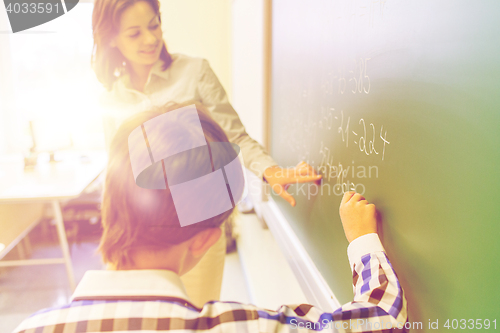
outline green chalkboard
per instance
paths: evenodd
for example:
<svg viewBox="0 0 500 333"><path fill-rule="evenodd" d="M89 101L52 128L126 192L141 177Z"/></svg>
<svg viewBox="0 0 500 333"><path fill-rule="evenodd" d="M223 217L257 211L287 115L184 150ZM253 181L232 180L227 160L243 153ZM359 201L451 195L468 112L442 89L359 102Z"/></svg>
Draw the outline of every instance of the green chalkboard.
<svg viewBox="0 0 500 333"><path fill-rule="evenodd" d="M337 210L343 189L354 188L377 206L381 213L381 238L407 295L411 322L422 322L425 331L429 322L439 320L439 331L446 331L445 323L464 326L460 320L479 319L500 320L500 270L499 265L500 239L500 1L372 0L342 1L330 0L273 0L272 19L272 121L271 154L281 165L292 166L303 159L321 171L325 179L321 186L292 186L289 191L298 198L295 209L276 196L276 202L319 270L341 303L352 300L351 277L345 250L347 246Z"/></svg>

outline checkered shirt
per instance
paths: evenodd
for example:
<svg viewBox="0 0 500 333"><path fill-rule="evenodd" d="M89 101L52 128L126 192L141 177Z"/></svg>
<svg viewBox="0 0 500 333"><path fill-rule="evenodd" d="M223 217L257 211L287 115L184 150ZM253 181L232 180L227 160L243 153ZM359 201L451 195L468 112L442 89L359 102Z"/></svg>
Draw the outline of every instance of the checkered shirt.
<svg viewBox="0 0 500 333"><path fill-rule="evenodd" d="M353 242L348 250L349 257L353 271L354 300L332 312L325 312L315 306L306 304L294 305L284 305L274 311L240 303L214 301L206 303L201 310L190 303L180 279L175 273L167 270L89 271L85 275L68 305L42 310L25 319L14 332L19 333L63 333L98 332L153 332L164 331L187 332L304 332L313 331L336 332L408 332L404 327L407 322L407 304L401 286L376 234L363 236Z"/></svg>

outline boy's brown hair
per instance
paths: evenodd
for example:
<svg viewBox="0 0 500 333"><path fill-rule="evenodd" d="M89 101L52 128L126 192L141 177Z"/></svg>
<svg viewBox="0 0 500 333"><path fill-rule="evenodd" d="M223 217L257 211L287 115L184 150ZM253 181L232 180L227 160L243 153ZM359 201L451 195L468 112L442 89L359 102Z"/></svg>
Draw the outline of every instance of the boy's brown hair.
<svg viewBox="0 0 500 333"><path fill-rule="evenodd" d="M99 249L104 261L117 267L133 264L131 255L137 247L156 249L165 248L172 244L178 244L189 239L202 230L218 227L231 215L233 209L211 218L195 224L181 227L169 188L161 190L145 189L136 185L131 165L129 150L129 145L133 146L134 142L129 142L129 136L132 131L143 123L164 113L179 108L180 105L167 106L154 111L142 112L126 120L119 128L111 143L105 181L102 208L102 215L103 233ZM196 105L201 125L207 142L229 142L224 132L220 127L208 114L202 105ZM186 168L200 163L200 157L195 154L191 154L176 164L177 172L181 172ZM232 154L219 150L216 154ZM193 209L204 209L201 207L193 207ZM221 194L209 193L216 196Z"/></svg>

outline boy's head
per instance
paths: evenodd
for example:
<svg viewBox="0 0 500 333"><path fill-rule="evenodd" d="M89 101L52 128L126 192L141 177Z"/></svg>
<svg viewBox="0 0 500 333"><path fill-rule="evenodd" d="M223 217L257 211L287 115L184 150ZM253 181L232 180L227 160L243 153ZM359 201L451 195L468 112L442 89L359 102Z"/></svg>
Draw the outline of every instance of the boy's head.
<svg viewBox="0 0 500 333"><path fill-rule="evenodd" d="M181 179L187 174L194 175L200 167L206 164L208 158L213 167L215 160L227 160L227 156L235 156L234 151L229 144L220 145L210 151L210 156L202 153L200 149L194 149L175 155L173 159L167 159L140 176L143 184L154 183L153 179L162 179L165 185L163 189L150 189L138 186L139 178L134 177L134 167L130 157L139 154L135 149L144 149L146 136L130 135L139 128L144 130L144 123L165 113L180 108L179 104L147 112L140 113L130 118L121 125L113 139L110 148L102 206L103 234L99 249L105 262L119 269L143 268L176 270L180 274L185 273L197 263L203 255L218 239L221 233L220 226L231 214L233 209L229 209L218 215L200 222L182 227L179 218L169 184L173 187L172 178ZM160 126L148 131L147 136L149 140L160 140L163 149L179 144L180 139L176 132L183 134L183 141L196 134L192 126L181 123L178 127L167 132ZM218 124L213 121L201 105L195 105L205 140L209 144L213 142L228 143L227 137ZM212 200L224 196L220 189L214 188L208 195ZM188 208L195 210L205 210L211 208L198 205ZM167 175L166 168L169 176L168 183L164 180ZM190 190L197 191L196 186Z"/></svg>

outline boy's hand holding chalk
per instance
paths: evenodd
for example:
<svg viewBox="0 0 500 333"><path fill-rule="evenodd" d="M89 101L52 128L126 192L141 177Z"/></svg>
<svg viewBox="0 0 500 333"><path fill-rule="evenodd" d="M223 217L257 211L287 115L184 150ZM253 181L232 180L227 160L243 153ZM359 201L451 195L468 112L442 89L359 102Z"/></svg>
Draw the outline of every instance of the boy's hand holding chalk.
<svg viewBox="0 0 500 333"><path fill-rule="evenodd" d="M345 192L340 205L339 211L345 234L347 239L350 243L357 238L366 234L373 233L377 233L377 229L376 208L374 204L370 204L363 196L355 192Z"/></svg>

